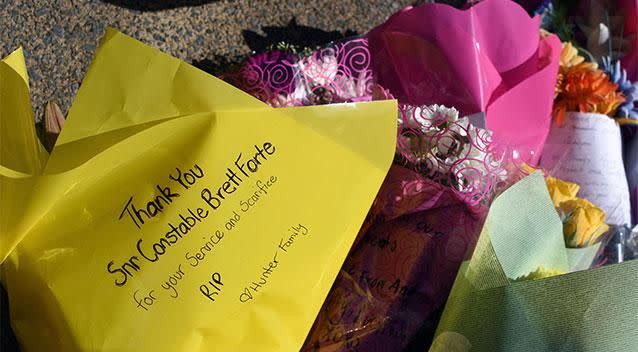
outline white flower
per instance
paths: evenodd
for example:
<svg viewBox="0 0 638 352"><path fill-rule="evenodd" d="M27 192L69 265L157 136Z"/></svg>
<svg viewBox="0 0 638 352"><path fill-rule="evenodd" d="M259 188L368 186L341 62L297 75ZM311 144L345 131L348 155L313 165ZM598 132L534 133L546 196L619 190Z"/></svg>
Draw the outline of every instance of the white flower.
<svg viewBox="0 0 638 352"><path fill-rule="evenodd" d="M302 105L303 101L307 94L306 95L305 87L301 85L296 85L295 90L287 95L279 94L271 98L268 102L271 106L278 108L297 106Z"/></svg>
<svg viewBox="0 0 638 352"><path fill-rule="evenodd" d="M450 186L474 201L479 201L492 194L495 185L507 177L507 172L503 166L503 160L496 160L497 155L490 151L492 132L473 126L468 117L458 118L458 110L440 105L435 105L418 107L401 104L398 122L401 133L399 137L403 155L421 172L426 176Z"/></svg>
<svg viewBox="0 0 638 352"><path fill-rule="evenodd" d="M399 114L398 123L400 127L409 128L416 128L420 129L424 132L427 132L431 127L441 126L444 122L453 123L458 120L459 111L454 108L449 108L442 105L435 104L428 106L418 106L402 105L403 114Z"/></svg>
<svg viewBox="0 0 638 352"><path fill-rule="evenodd" d="M301 59L298 64L300 71L310 86L326 86L333 82L338 72L338 63L335 56L325 56L320 59L314 55Z"/></svg>

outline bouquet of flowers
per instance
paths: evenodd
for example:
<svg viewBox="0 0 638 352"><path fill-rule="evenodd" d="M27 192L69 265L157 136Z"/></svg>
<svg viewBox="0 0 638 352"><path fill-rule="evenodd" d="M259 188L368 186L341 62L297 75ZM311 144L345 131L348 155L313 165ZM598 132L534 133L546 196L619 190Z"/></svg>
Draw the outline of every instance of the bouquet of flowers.
<svg viewBox="0 0 638 352"><path fill-rule="evenodd" d="M621 351L637 343L632 322L637 314L638 287L633 283L638 267L638 262L634 261L586 270L571 258L578 257L567 246L579 244L581 236L563 236L573 225L562 224L541 174L535 173L517 183L498 197L492 204L478 243L471 259L462 265L449 298L430 351ZM594 240L603 229L595 228L587 240Z"/></svg>
<svg viewBox="0 0 638 352"><path fill-rule="evenodd" d="M532 18L516 4L506 1L490 0L464 11L438 4L427 4L400 12L362 38L334 44L308 55L285 54L286 60L265 60L285 55L280 52L260 54L250 59L239 71L227 76L230 82L274 106L317 103L317 92L329 97L322 102L397 98L399 102L397 149L394 163L332 290L302 350L388 350L406 346L420 334L431 335L460 264L472 252L492 197L511 181L523 162L536 163L548 132L560 52L558 38L538 35L539 18ZM284 90L271 76L282 65L289 68ZM361 87L344 91L343 87ZM423 25L422 18L432 19Z"/></svg>
<svg viewBox="0 0 638 352"><path fill-rule="evenodd" d="M19 50L0 63L0 81L12 90L0 89L9 102L0 104L1 123L22 132L18 139L3 131L0 182L2 279L10 294L13 326L26 350L108 351L138 348L143 351L238 350L343 352L350 351L623 351L638 344L635 323L638 312L638 260L638 226L638 137L638 2L629 0L547 1L482 0L429 3L403 9L364 35L301 52L284 47L252 55L239 69L222 75L224 82L109 29L50 157L36 140L30 121L27 78ZM199 222L212 221L206 236L187 235ZM304 222L283 228L282 221L292 216ZM249 152L236 145L244 140L255 146ZM277 173L257 180L258 169ZM103 300L117 304L117 309L93 303ZM278 210L277 216L258 215L270 208Z"/></svg>
<svg viewBox="0 0 638 352"><path fill-rule="evenodd" d="M592 55L579 55L583 48L567 41L561 28L577 28L572 38L591 38L592 33L581 19L593 17L594 5L565 10L566 2L520 2L534 18L513 2L485 0L462 6L461 10L433 3L403 10L365 36L323 48L308 56L321 67L330 67L328 78L298 79L318 83L302 85L270 103L314 104L313 89L346 102L394 97L399 100L397 151L394 163L337 280L303 348L308 351L386 351L427 344L460 263L471 255L492 199L528 172L528 164L546 169L548 189L557 215L563 224L560 238L567 263L562 272L587 269L594 264L610 260L601 254L606 244L624 233L624 256L627 260L629 235L621 225L629 224L629 206L620 135L616 122L607 117L607 131L597 127L571 126L574 114L597 112L623 120L632 119L635 89L628 79L637 65L633 65L636 8L627 2L607 5L609 10L627 9L634 16L612 17L615 24L610 36L617 35L620 22L625 21L624 53L621 46L606 58L599 54L600 65ZM246 72L263 72L250 60L242 70L245 83L236 79L231 82L263 99L252 87L259 86L259 92L280 92L267 77ZM362 50L359 73L353 76L343 49L354 44ZM571 177L575 163L587 164L587 168L604 168L595 182L591 182L592 170L585 170L589 178ZM362 76L367 81L355 94L343 95L338 82L362 82ZM573 146L574 139L597 143L589 148ZM544 274L542 268L519 276L521 280ZM302 73L308 65L298 64L299 77L312 77L314 72ZM259 85L247 77L262 77ZM598 120L588 119L587 124L598 124ZM601 140L602 133L615 134Z"/></svg>
<svg viewBox="0 0 638 352"><path fill-rule="evenodd" d="M580 184L581 196L600 206L618 234L611 239L611 247L627 247L632 238L626 232L635 222L636 183L632 175L637 156L632 153L633 136L638 122L638 86L635 82L637 61L636 20L638 4L627 1L590 1L587 5L558 1L544 1L536 11L542 15L544 31L552 31L558 34L563 42L553 113L554 121L539 164L555 176ZM618 253L610 260L619 261L632 258L631 250Z"/></svg>

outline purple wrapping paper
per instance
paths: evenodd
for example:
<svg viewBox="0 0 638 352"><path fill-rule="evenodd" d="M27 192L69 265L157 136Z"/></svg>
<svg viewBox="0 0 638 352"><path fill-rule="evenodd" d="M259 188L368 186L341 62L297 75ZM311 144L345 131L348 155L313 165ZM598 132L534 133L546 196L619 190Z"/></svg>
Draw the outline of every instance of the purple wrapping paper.
<svg viewBox="0 0 638 352"><path fill-rule="evenodd" d="M360 101L366 101L371 99L373 79L370 64L370 55L366 38L356 38L341 43L337 43L315 51L310 56L298 55L278 50L257 54L248 59L246 63L237 71L223 76L225 80L265 102L276 107L312 105Z"/></svg>

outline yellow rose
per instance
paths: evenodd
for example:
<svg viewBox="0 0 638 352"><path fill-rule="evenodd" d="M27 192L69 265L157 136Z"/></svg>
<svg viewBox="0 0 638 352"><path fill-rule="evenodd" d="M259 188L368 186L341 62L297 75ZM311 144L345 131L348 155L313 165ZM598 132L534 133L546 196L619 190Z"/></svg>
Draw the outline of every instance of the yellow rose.
<svg viewBox="0 0 638 352"><path fill-rule="evenodd" d="M605 213L599 208L585 199L581 199L576 196L580 188L578 184L551 177L547 177L546 182L552 201L560 216L563 223L563 229L566 245L571 248L580 248L590 246L598 242L599 238L610 228L604 223L605 217Z"/></svg>
<svg viewBox="0 0 638 352"><path fill-rule="evenodd" d="M605 213L593 204L586 200L578 198L561 202L558 208L560 214L563 221L563 226L564 234L568 247L575 248L580 248L589 246L595 244L602 234L608 230L608 226L604 223L605 217Z"/></svg>
<svg viewBox="0 0 638 352"><path fill-rule="evenodd" d="M575 199L580 187L578 184L565 181L552 177L546 177L546 183L550 195L555 207L558 208L561 203L568 200Z"/></svg>

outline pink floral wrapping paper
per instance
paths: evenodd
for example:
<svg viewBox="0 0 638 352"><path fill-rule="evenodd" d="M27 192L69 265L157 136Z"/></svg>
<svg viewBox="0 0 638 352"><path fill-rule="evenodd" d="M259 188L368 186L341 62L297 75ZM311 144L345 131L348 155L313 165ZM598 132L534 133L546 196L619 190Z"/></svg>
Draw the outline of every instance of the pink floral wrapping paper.
<svg viewBox="0 0 638 352"><path fill-rule="evenodd" d="M234 85L265 102L276 107L311 105L371 100L373 79L370 64L370 54L366 38L356 38L341 43L337 43L315 51L309 56L295 54L278 50L257 54L251 57L247 61L238 71L227 74L223 78Z"/></svg>
<svg viewBox="0 0 638 352"><path fill-rule="evenodd" d="M522 159L535 165L549 130L553 97L561 46L556 36L539 39L539 17L530 18L523 8L510 0L485 0L466 10L459 10L443 4L427 4L417 7L404 9L370 32L365 37L338 43L316 51L309 57L276 50L255 55L238 71L224 76L226 80L275 107L334 103L371 100L373 83L377 83L386 88L401 102L416 105L440 104L456 107L464 115L482 112L486 114L487 128L494 132L494 138L501 144L517 150Z"/></svg>

